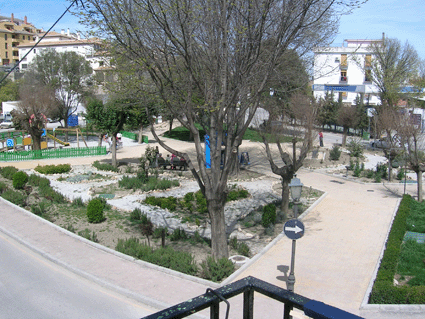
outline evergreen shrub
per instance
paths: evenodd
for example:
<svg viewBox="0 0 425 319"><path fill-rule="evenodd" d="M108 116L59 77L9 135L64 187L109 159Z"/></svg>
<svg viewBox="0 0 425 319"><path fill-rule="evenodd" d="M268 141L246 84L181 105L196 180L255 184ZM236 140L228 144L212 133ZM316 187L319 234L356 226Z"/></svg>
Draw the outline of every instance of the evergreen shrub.
<svg viewBox="0 0 425 319"><path fill-rule="evenodd" d="M215 282L219 282L233 273L235 269L233 262L226 258L223 258L216 260L213 257L209 256L206 261L201 262L201 277Z"/></svg>
<svg viewBox="0 0 425 319"><path fill-rule="evenodd" d="M17 171L13 176L13 187L16 189L23 189L28 180L29 177L28 176L25 172L21 171Z"/></svg>
<svg viewBox="0 0 425 319"><path fill-rule="evenodd" d="M101 200L100 198L94 198L88 203L87 208L87 213L88 221L91 223L99 223L105 220L104 211L104 204Z"/></svg>
<svg viewBox="0 0 425 319"><path fill-rule="evenodd" d="M71 169L71 165L69 164L59 164L57 165L48 165L42 166L38 165L34 170L42 174L60 174L69 172Z"/></svg>
<svg viewBox="0 0 425 319"><path fill-rule="evenodd" d="M276 206L273 204L269 204L265 206L264 206L263 210L262 219L262 224L264 228L270 227L268 226L271 225L275 224L276 220Z"/></svg>

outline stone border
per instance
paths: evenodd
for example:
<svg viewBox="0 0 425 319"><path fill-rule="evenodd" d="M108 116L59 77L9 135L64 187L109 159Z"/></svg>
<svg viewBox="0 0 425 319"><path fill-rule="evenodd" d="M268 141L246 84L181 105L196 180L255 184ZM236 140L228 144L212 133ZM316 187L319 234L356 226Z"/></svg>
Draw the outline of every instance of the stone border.
<svg viewBox="0 0 425 319"><path fill-rule="evenodd" d="M243 272L253 264L259 259L279 241L285 236L282 231L273 241L272 241L265 247L263 248L261 252L257 254L243 265L243 266L236 271L223 281L220 283L220 287L228 284L232 282ZM317 200L305 211L297 218L301 219L305 218L327 195L328 193L326 192Z"/></svg>
<svg viewBox="0 0 425 319"><path fill-rule="evenodd" d="M111 283L106 280L79 269L54 257L13 233L7 230L0 225L0 231L11 238L50 261L68 270L77 275L94 282L101 286L111 290L156 309L160 310L173 306L173 305L164 303L134 292L120 286ZM25 214L42 222L71 237L95 248L115 256L140 265L144 267L153 269L157 271L169 274L173 276L205 285L214 289L221 287L217 283L193 276L184 274L170 269L152 264L132 257L91 241L75 234L32 213L0 197L0 204L8 204ZM203 316L197 316L193 315L195 319L198 318L206 318Z"/></svg>
<svg viewBox="0 0 425 319"><path fill-rule="evenodd" d="M423 319L425 315L425 305L420 305L376 304L369 304L368 302L380 265L380 264L386 248L386 243L388 239L389 234L391 230L393 222L398 210L401 200L399 199L393 213L391 221L391 225L388 230L386 235L386 239L382 247L380 255L375 267L372 277L370 281L359 310L361 316L366 318L387 319L412 318L413 319Z"/></svg>

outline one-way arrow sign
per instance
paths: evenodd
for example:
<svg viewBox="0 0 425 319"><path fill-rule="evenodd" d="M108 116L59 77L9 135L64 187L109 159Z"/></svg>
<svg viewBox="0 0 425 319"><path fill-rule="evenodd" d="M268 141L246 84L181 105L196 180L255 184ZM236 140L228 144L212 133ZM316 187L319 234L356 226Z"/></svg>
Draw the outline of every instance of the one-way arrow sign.
<svg viewBox="0 0 425 319"><path fill-rule="evenodd" d="M284 224L284 232L287 237L294 240L301 238L304 234L305 227L303 223L299 220L297 219L293 219L288 221Z"/></svg>

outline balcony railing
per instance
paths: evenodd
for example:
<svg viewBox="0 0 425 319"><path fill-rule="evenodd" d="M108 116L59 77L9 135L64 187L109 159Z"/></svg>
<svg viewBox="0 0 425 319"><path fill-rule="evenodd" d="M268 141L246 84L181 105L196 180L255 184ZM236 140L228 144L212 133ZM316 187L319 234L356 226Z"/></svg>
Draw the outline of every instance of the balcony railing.
<svg viewBox="0 0 425 319"><path fill-rule="evenodd" d="M145 317L141 319L172 319L185 318L195 313L210 307L210 319L219 319L219 310L220 302L226 302L226 319L228 318L230 310L230 304L228 299L243 293L243 319L253 319L254 297L254 292L260 293L277 301L284 303L284 309L283 318L287 319L291 318L290 312L294 308L301 310L307 316L311 318L322 319L340 318L349 319L362 319L358 316L337 308L330 306L318 301L312 300L284 289L250 276L215 290L207 289L206 293L202 295ZM266 314L262 314L262 318L271 318Z"/></svg>
<svg viewBox="0 0 425 319"><path fill-rule="evenodd" d="M347 83L348 81L348 77L346 76L340 76L340 83Z"/></svg>

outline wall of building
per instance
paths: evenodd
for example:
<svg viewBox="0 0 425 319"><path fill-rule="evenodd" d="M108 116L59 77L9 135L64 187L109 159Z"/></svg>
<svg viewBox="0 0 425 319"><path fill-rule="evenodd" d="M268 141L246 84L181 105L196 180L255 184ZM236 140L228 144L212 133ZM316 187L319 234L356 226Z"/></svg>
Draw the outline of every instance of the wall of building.
<svg viewBox="0 0 425 319"><path fill-rule="evenodd" d="M377 87L370 82L366 81L365 74L365 66L366 56L370 54L368 47L372 41L368 40L346 40L346 46L340 47L317 48L314 52L314 80L313 89L315 97L325 97L326 91L334 93L334 98L338 100L338 95L342 94L344 104L349 105L353 105L357 96L363 94L365 104L370 104L374 105L379 104L378 92Z"/></svg>

